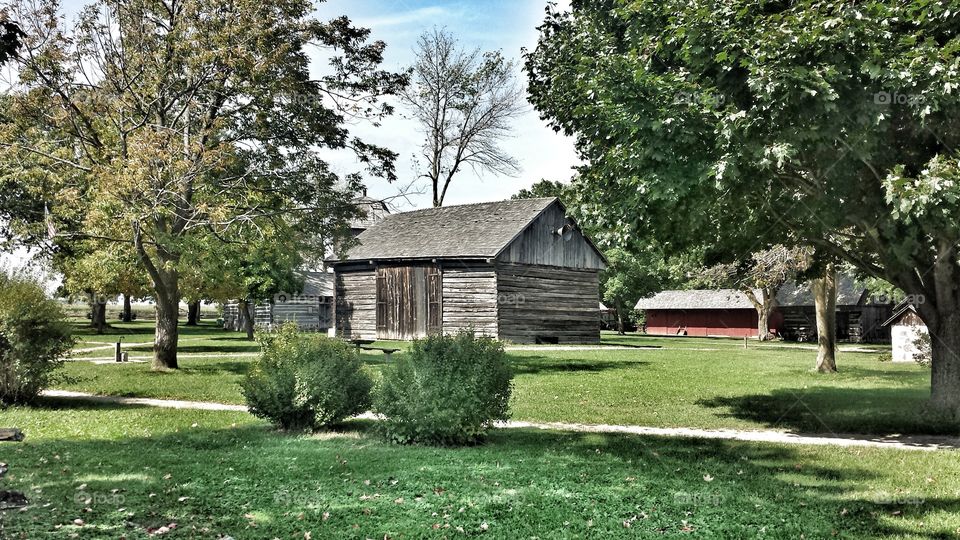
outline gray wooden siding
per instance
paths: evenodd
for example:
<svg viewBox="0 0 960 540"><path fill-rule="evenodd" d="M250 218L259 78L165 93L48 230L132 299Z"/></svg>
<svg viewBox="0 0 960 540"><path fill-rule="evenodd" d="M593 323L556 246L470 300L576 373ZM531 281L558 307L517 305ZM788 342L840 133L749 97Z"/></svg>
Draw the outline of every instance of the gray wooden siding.
<svg viewBox="0 0 960 540"><path fill-rule="evenodd" d="M497 279L493 265L449 262L442 266L442 333L455 333L462 329L472 329L479 335L497 336Z"/></svg>
<svg viewBox="0 0 960 540"><path fill-rule="evenodd" d="M336 330L337 335L345 338L376 339L376 273L373 268L361 270L351 271L337 271L335 281L335 295L336 303L335 308Z"/></svg>
<svg viewBox="0 0 960 540"><path fill-rule="evenodd" d="M515 239L509 245L496 259L500 262L520 263L582 269L600 270L606 266L603 260L578 230L572 230L569 239L565 240L561 235L556 234L557 230L569 223L560 205L556 203L549 207Z"/></svg>
<svg viewBox="0 0 960 540"><path fill-rule="evenodd" d="M295 322L301 330L314 331L324 331L332 327L332 297L299 296L283 301L275 301L272 310L272 325L276 327L287 322Z"/></svg>
<svg viewBox="0 0 960 540"><path fill-rule="evenodd" d="M533 266L499 263L497 267L498 321L500 339L521 343L549 342L555 340L559 343L598 343L600 336L599 276L596 270L579 270L542 266Z"/></svg>

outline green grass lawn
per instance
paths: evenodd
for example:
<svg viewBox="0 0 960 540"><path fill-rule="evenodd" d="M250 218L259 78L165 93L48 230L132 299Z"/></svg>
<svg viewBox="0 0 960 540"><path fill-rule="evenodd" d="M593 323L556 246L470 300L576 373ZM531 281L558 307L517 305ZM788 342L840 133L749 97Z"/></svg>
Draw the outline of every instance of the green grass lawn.
<svg viewBox="0 0 960 540"><path fill-rule="evenodd" d="M27 493L33 504L25 511L0 513L0 538L143 538L160 526L177 525L165 538L381 538L596 538L619 537L772 538L953 538L960 533L960 462L953 453L812 447L520 430L497 431L485 445L458 449L392 446L377 441L365 423L352 423L345 432L308 436L277 433L245 414L101 406L47 400L43 406L0 410L0 425L18 425L29 435L26 441L0 447L11 468L4 484Z"/></svg>
<svg viewBox="0 0 960 540"><path fill-rule="evenodd" d="M879 362L877 353L841 352L838 357L840 374L824 375L811 371L816 353L805 346L781 343L760 344L752 341L745 350L742 341L699 338L666 338L604 334L604 344L652 348L587 351L547 350L510 352L516 373L514 395L511 405L515 420L627 424L667 427L771 429L819 433L957 433L956 426L945 426L928 419L922 410L929 393L929 370L923 367ZM185 329L181 337L181 369L175 373L151 372L148 363L95 365L87 362L69 362L58 388L110 395L198 400L235 404L243 403L238 384L259 347L237 334L206 326ZM114 333L145 342L152 331L146 322L117 326ZM374 375L385 365L382 353L368 352L363 356ZM142 346L137 354L149 355L150 346ZM216 355L200 359L190 355Z"/></svg>

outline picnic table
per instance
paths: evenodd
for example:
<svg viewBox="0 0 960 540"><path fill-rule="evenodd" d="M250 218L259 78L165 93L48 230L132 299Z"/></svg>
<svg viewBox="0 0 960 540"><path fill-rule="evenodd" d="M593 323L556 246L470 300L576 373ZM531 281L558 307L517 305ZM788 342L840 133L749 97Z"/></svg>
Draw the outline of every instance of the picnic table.
<svg viewBox="0 0 960 540"><path fill-rule="evenodd" d="M375 347L371 345L377 340L363 339L350 339L351 342L359 349L370 351L379 351L383 353L388 363L391 359L393 353L400 351L400 348L380 347Z"/></svg>

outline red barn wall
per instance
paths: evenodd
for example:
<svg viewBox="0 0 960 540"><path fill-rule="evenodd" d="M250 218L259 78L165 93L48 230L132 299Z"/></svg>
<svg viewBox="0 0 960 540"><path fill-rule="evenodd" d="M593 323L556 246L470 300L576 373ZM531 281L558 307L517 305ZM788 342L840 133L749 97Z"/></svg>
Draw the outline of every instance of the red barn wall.
<svg viewBox="0 0 960 540"><path fill-rule="evenodd" d="M758 315L754 309L703 309L701 310L646 310L646 330L648 334L665 335L677 335L680 330L686 330L686 336L705 336L754 337L757 333ZM782 325L783 318L781 314L775 311L770 318L770 327L772 332L777 332Z"/></svg>

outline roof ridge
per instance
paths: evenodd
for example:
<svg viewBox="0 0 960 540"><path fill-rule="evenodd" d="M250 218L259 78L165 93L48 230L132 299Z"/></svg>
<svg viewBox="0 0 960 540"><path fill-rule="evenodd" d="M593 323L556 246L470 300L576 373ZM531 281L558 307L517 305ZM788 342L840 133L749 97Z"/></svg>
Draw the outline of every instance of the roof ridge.
<svg viewBox="0 0 960 540"><path fill-rule="evenodd" d="M498 200L494 201L478 202L444 206L421 208L391 214L392 216L407 215L414 213L438 211L476 206L500 204L516 204L537 201L553 201L558 197L543 197L541 198L513 199Z"/></svg>

